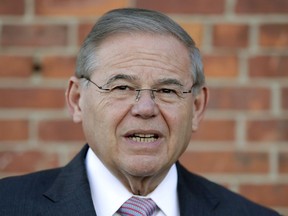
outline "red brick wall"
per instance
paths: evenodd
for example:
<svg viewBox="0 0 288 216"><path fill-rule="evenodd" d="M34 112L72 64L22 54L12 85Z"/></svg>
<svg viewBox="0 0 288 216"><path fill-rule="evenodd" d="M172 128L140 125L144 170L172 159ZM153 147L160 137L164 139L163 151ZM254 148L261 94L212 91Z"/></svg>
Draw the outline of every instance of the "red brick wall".
<svg viewBox="0 0 288 216"><path fill-rule="evenodd" d="M73 124L66 110L64 99L64 93L67 83L67 79L74 71L75 57L81 42L97 18L109 9L121 7L141 7L159 10L168 14L182 25L193 37L202 51L208 83L211 90L211 98L205 120L181 160L190 169L224 185L256 201L279 210L288 216L288 33L288 0L282 0L143 0L20 0L0 0L0 177L25 173L42 169L63 165L80 149L84 142L83 135L79 125Z"/></svg>

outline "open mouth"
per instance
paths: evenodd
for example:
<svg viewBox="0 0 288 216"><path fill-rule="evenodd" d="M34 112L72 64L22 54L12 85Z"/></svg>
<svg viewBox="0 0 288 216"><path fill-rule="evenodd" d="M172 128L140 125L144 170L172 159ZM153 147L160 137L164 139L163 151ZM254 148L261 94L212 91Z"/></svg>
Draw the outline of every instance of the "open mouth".
<svg viewBox="0 0 288 216"><path fill-rule="evenodd" d="M159 137L159 135L155 134L140 134L136 133L138 134L133 134L128 136L128 138L136 142L146 142L144 143L151 142L155 142Z"/></svg>

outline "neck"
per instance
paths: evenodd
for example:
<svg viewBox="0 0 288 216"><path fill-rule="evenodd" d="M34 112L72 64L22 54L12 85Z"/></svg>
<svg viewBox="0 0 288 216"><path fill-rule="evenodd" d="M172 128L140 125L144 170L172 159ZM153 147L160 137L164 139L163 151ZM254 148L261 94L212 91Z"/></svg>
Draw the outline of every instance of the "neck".
<svg viewBox="0 0 288 216"><path fill-rule="evenodd" d="M120 180L124 185L132 194L142 196L146 196L154 190L162 181L165 177L168 171L167 170L163 176L163 173L160 175L143 177L133 176L130 175L125 173L118 177Z"/></svg>

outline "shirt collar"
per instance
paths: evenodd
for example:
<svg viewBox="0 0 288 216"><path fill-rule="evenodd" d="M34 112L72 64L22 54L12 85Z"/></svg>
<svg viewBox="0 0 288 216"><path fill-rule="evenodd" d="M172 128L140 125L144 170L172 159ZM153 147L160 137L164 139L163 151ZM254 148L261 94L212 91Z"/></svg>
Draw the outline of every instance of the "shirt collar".
<svg viewBox="0 0 288 216"><path fill-rule="evenodd" d="M86 158L86 167L88 179L90 186L91 193L94 206L97 215L102 216L113 215L121 206L124 202L134 195L128 191L123 185L103 164L89 147ZM153 200L165 215L170 216L179 215L179 208L177 192L177 171L175 163L170 169L167 175L154 191L146 196L153 199ZM101 177L99 177L99 173L101 173Z"/></svg>

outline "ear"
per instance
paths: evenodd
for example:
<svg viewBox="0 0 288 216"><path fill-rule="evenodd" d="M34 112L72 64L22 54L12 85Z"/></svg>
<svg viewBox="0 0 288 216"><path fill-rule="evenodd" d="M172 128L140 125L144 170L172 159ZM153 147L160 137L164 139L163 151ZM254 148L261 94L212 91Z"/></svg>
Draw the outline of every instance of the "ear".
<svg viewBox="0 0 288 216"><path fill-rule="evenodd" d="M78 78L77 78L74 76L72 76L69 80L69 84L65 94L66 99L66 103L70 114L71 115L74 122L77 123L81 122L82 120L82 115L80 103L81 93L81 87Z"/></svg>
<svg viewBox="0 0 288 216"><path fill-rule="evenodd" d="M209 96L209 92L207 87L205 86L203 86L199 91L197 95L195 96L194 101L193 107L194 111L194 115L192 121L192 132L196 132L202 119L203 119L206 108L208 102Z"/></svg>

